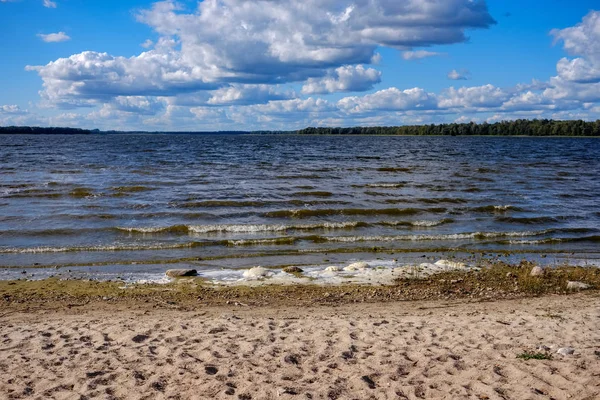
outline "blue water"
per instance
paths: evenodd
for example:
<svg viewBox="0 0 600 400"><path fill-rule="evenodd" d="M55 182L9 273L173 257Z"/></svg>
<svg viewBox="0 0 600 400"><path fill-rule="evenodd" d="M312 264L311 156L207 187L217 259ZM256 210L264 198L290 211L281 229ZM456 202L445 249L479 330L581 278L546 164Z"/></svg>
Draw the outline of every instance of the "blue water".
<svg viewBox="0 0 600 400"><path fill-rule="evenodd" d="M93 276L128 271L136 276L172 265L200 268L233 268L260 265L319 264L367 257L412 262L421 257L480 254L508 254L513 258L532 258L563 262L596 262L600 252L600 140L592 138L301 136L289 135L159 135L5 136L0 136L0 277L14 277L20 270L66 268Z"/></svg>

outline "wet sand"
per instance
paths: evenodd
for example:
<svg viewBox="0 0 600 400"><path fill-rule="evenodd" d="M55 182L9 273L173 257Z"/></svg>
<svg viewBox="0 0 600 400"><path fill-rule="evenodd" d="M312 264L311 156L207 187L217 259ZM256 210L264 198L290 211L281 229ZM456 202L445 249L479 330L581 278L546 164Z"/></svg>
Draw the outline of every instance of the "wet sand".
<svg viewBox="0 0 600 400"><path fill-rule="evenodd" d="M9 307L0 311L0 398L63 399L372 399L600 399L600 295L593 291L569 296L548 295L543 297L485 302L466 299L355 304L302 307L272 305L257 307L241 305L215 306L198 305L196 309L179 310L165 303L163 307L139 302L94 302L78 307L35 306L28 310ZM516 357L526 352L536 352L540 345L549 347L540 353L553 359L525 360ZM565 356L555 353L560 347L572 347L575 354Z"/></svg>

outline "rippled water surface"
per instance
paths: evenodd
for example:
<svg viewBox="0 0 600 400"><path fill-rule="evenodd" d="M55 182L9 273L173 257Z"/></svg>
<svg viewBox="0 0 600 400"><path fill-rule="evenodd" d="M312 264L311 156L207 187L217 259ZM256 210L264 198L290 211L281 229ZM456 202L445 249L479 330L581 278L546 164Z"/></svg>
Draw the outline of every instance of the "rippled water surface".
<svg viewBox="0 0 600 400"><path fill-rule="evenodd" d="M571 262L597 264L600 251L600 147L598 139L471 137L425 137L197 135L98 135L90 136L0 136L0 278L12 278L23 272L46 276L57 267L69 268L71 273L110 278L116 276L143 277L174 266L191 266L205 272L253 266L326 265L366 259L397 264L419 262L425 257L504 255L514 258L538 258L548 263Z"/></svg>

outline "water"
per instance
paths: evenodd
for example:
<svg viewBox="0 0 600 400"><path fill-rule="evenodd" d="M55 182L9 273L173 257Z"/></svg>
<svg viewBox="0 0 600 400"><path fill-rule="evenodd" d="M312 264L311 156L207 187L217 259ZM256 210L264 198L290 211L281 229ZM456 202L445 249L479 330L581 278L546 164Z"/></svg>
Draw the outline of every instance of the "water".
<svg viewBox="0 0 600 400"><path fill-rule="evenodd" d="M0 280L24 276L83 276L102 279L151 279L162 276L166 268L192 267L209 277L230 276L236 269L260 265L269 267L299 265L315 269L362 260L383 265L401 265L451 257L479 257L502 253L512 260L526 258L548 263L598 264L600 253L600 160L600 143L594 138L416 137L245 135L105 135L83 136L0 136Z"/></svg>

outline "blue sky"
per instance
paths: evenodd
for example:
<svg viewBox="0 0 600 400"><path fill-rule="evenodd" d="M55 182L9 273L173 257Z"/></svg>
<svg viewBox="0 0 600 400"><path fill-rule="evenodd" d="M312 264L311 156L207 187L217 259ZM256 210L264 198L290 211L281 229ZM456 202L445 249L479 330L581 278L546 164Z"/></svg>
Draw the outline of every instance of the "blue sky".
<svg viewBox="0 0 600 400"><path fill-rule="evenodd" d="M0 66L0 125L67 126L104 129L145 130L295 129L309 126L396 125L464 121L494 121L521 118L600 119L600 6L597 1L488 0L310 0L302 1L216 0L175 2L52 0L0 0L0 44L3 56Z"/></svg>

